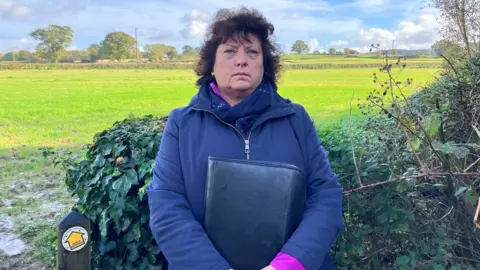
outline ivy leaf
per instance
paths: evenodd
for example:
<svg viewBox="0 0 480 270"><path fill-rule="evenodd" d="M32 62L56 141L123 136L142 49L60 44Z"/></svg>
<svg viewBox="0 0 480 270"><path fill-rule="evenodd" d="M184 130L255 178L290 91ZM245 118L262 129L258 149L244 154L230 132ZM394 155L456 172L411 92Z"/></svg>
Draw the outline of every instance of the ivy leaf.
<svg viewBox="0 0 480 270"><path fill-rule="evenodd" d="M105 160L104 156L99 154L100 155L97 155L93 163L93 166L98 167L103 167L105 164Z"/></svg>
<svg viewBox="0 0 480 270"><path fill-rule="evenodd" d="M125 207L125 199L122 197L116 199L114 204L113 205L111 213L112 218L116 220L120 220L120 218L122 215L123 210Z"/></svg>
<svg viewBox="0 0 480 270"><path fill-rule="evenodd" d="M408 256L401 256L396 259L395 264L400 267L406 267L410 261L410 257Z"/></svg>
<svg viewBox="0 0 480 270"><path fill-rule="evenodd" d="M388 221L388 217L386 213L384 213L382 214L378 216L377 217L377 221L380 223L378 224L383 224L387 222Z"/></svg>
<svg viewBox="0 0 480 270"><path fill-rule="evenodd" d="M123 175L123 176L119 178L114 182L112 186L113 190L117 191L119 192L121 197L122 197L126 196L132 185L131 181L125 176L127 175Z"/></svg>
<svg viewBox="0 0 480 270"><path fill-rule="evenodd" d="M130 181L131 185L137 185L139 183L138 180L137 172L133 169L128 169L130 170L127 170L126 174L126 178Z"/></svg>
<svg viewBox="0 0 480 270"><path fill-rule="evenodd" d="M133 262L138 259L139 255L138 253L138 249L135 243L131 244L129 244L128 247L129 253L128 257L128 261Z"/></svg>
<svg viewBox="0 0 480 270"><path fill-rule="evenodd" d="M109 155L110 154L111 154L113 148L113 144L111 142L107 142L103 149L102 154L105 156Z"/></svg>
<svg viewBox="0 0 480 270"><path fill-rule="evenodd" d="M446 154L453 154L458 158L465 158L470 152L468 148L462 146L458 146L453 142L448 142L444 144L438 141L434 141L432 144L435 150L439 151Z"/></svg>
<svg viewBox="0 0 480 270"><path fill-rule="evenodd" d="M108 252L115 249L116 247L117 246L115 241L110 241L106 244L103 242L100 243L99 248L100 254L103 255Z"/></svg>
<svg viewBox="0 0 480 270"><path fill-rule="evenodd" d="M477 200L477 198L474 192L471 188L469 188L466 193L466 197L468 202L472 203L470 204L475 204Z"/></svg>
<svg viewBox="0 0 480 270"><path fill-rule="evenodd" d="M462 269L461 265L457 264L453 265L450 269L451 270L461 270Z"/></svg>
<svg viewBox="0 0 480 270"><path fill-rule="evenodd" d="M434 270L445 270L444 266L443 266L439 264L435 264L434 266Z"/></svg>
<svg viewBox="0 0 480 270"><path fill-rule="evenodd" d="M117 147L115 151L115 156L119 156L123 150L128 146L125 145L121 145Z"/></svg>
<svg viewBox="0 0 480 270"><path fill-rule="evenodd" d="M122 220L123 224L121 228L121 231L125 231L131 223L133 221L128 217L124 217Z"/></svg>
<svg viewBox="0 0 480 270"><path fill-rule="evenodd" d="M434 137L439 131L441 124L441 114L437 113L434 113L430 116L425 118L425 127L427 132L429 136Z"/></svg>

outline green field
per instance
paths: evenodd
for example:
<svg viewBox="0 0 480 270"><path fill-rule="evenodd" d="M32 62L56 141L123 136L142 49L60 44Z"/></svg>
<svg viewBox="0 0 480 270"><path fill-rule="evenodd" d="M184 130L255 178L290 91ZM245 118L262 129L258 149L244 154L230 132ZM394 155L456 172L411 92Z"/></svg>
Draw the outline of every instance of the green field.
<svg viewBox="0 0 480 270"><path fill-rule="evenodd" d="M51 146L55 147L76 145L90 142L94 134L131 115L139 117L146 114L165 115L173 108L187 104L196 90L194 86L195 76L192 71L184 70L9 70L0 72L0 149L15 148L22 146L30 147ZM282 77L280 88L281 95L305 106L307 110L319 124L330 123L348 114L350 99L354 93L355 99L366 97L370 91L379 87L372 82L370 77L372 73L379 70L366 68L344 69L286 70ZM416 87L433 79L438 69L418 69L408 68L402 72L401 78L412 77Z"/></svg>
<svg viewBox="0 0 480 270"><path fill-rule="evenodd" d="M352 64L350 65L359 64L377 64L381 63L383 59L381 55L363 55L353 56L347 57L343 55L320 55L308 54L298 55L292 54L290 55L286 55L282 57L282 60L285 65L294 64L343 64ZM440 58L427 57L417 58L410 58L408 55L406 61L402 59L402 63L411 64L436 65L442 65L442 59ZM389 55L389 62L393 63L397 62L398 58L401 56L396 57Z"/></svg>

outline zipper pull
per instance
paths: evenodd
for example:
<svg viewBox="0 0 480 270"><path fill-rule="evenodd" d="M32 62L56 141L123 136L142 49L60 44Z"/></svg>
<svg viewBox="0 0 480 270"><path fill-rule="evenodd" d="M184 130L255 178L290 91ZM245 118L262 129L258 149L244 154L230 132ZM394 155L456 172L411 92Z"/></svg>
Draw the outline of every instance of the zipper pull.
<svg viewBox="0 0 480 270"><path fill-rule="evenodd" d="M249 159L250 150L249 145L249 140L245 140L245 152L247 156L247 159Z"/></svg>

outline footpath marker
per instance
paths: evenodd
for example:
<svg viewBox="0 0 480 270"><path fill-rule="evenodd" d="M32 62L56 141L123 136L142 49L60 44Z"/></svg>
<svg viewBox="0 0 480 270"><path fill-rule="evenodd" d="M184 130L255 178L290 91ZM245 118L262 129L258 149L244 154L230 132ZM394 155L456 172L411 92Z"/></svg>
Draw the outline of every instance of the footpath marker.
<svg viewBox="0 0 480 270"><path fill-rule="evenodd" d="M91 270L91 240L90 221L84 216L77 212L70 212L58 223L57 232L57 270Z"/></svg>

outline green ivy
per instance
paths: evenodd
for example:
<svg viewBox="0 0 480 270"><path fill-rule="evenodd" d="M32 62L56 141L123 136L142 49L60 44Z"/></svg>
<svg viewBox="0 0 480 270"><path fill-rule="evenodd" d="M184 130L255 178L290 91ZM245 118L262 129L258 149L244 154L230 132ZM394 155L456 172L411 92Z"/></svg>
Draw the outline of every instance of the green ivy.
<svg viewBox="0 0 480 270"><path fill-rule="evenodd" d="M151 115L138 119L128 119L116 123L109 129L95 135L92 143L85 147L86 153L82 160L69 160L64 162L67 166L66 184L70 193L78 199L73 209L78 211L91 220L93 226L92 239L93 243L92 256L92 263L95 268L102 269L161 269L163 258L158 249L149 228L149 210L145 188L152 180L152 171L166 118L155 118Z"/></svg>

